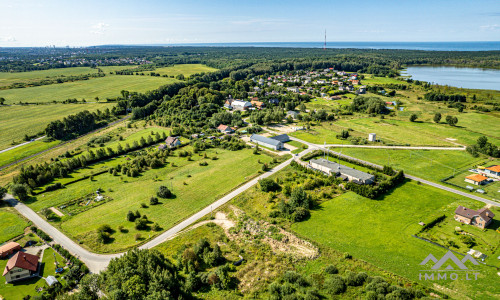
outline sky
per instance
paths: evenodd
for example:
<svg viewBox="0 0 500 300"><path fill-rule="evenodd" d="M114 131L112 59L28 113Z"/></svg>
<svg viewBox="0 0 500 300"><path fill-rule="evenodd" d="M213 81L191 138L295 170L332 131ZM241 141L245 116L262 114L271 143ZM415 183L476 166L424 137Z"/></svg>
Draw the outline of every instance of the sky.
<svg viewBox="0 0 500 300"><path fill-rule="evenodd" d="M358 41L381 42L490 41L500 41L500 0L355 0L308 0L265 1L257 0L246 1L240 0L195 0L143 0L137 1L117 0L0 0L0 47L37 46L85 46L115 44L162 44L268 42L310 42L323 41L325 29L328 41L349 42Z"/></svg>

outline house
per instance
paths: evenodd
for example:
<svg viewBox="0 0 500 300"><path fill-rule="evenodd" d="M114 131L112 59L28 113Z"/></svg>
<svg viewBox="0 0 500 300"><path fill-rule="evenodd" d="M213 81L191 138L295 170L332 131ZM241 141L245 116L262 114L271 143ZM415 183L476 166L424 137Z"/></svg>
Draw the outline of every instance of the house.
<svg viewBox="0 0 500 300"><path fill-rule="evenodd" d="M471 174L473 175L466 176L464 181L475 185L482 185L487 183L489 178L479 174Z"/></svg>
<svg viewBox="0 0 500 300"><path fill-rule="evenodd" d="M323 172L329 175L338 176L345 180L351 181L360 184L370 184L374 183L375 179L373 175L345 166L322 158L318 159L313 159L309 161L309 167Z"/></svg>
<svg viewBox="0 0 500 300"><path fill-rule="evenodd" d="M291 92L299 93L300 91L301 90L297 87L288 87L287 90Z"/></svg>
<svg viewBox="0 0 500 300"><path fill-rule="evenodd" d="M283 148L283 143L278 140L270 138L255 134L254 134L250 137L250 141L259 145L276 150L279 150Z"/></svg>
<svg viewBox="0 0 500 300"><path fill-rule="evenodd" d="M169 136L165 141L167 147L168 146L170 148L176 147L180 145L181 145L181 141L176 137Z"/></svg>
<svg viewBox="0 0 500 300"><path fill-rule="evenodd" d="M368 137L368 141L373 142L377 141L376 140L376 134L374 133L370 133Z"/></svg>
<svg viewBox="0 0 500 300"><path fill-rule="evenodd" d="M4 258L12 254L17 251L21 250L21 245L15 242L10 242L6 244L1 246L0 247L0 258Z"/></svg>
<svg viewBox="0 0 500 300"><path fill-rule="evenodd" d="M266 105L263 102L255 100L252 100L251 102L252 106L253 106L259 109L261 109Z"/></svg>
<svg viewBox="0 0 500 300"><path fill-rule="evenodd" d="M493 165L495 166L488 167L481 170L480 169L480 173L483 175L490 177L499 178L500 180L500 165Z"/></svg>
<svg viewBox="0 0 500 300"><path fill-rule="evenodd" d="M236 100L232 102L232 105L233 109L238 110L244 111L247 110L252 107L252 105L251 103L247 101Z"/></svg>
<svg viewBox="0 0 500 300"><path fill-rule="evenodd" d="M229 109L232 109L232 102L235 101L231 98L227 99L226 100L224 106L225 107Z"/></svg>
<svg viewBox="0 0 500 300"><path fill-rule="evenodd" d="M297 118L299 114L299 112L293 111L288 111L286 115L287 117L289 116L293 118L293 119L297 119Z"/></svg>
<svg viewBox="0 0 500 300"><path fill-rule="evenodd" d="M269 104L276 105L280 104L279 103L279 100L275 98L269 100Z"/></svg>
<svg viewBox="0 0 500 300"><path fill-rule="evenodd" d="M222 133L229 134L234 132L234 128L232 128L226 125L220 124L217 128L218 131Z"/></svg>
<svg viewBox="0 0 500 300"><path fill-rule="evenodd" d="M22 252L17 252L14 256L9 259L5 268L3 274L7 283L32 277L37 271L39 266L39 257L37 256Z"/></svg>
<svg viewBox="0 0 500 300"><path fill-rule="evenodd" d="M479 209L478 211L467 208L462 206L458 206L456 210L454 219L459 222L475 226L483 229L487 227L492 221L494 216L495 216L489 209L485 208Z"/></svg>
<svg viewBox="0 0 500 300"><path fill-rule="evenodd" d="M291 140L289 136L286 134L280 134L282 135L278 135L270 138L276 140L277 140L283 143L289 142Z"/></svg>

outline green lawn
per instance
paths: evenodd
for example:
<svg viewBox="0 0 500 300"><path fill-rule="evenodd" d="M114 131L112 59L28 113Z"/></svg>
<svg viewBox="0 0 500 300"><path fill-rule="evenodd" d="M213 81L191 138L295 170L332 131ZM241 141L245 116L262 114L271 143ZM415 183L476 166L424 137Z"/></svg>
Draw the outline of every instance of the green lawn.
<svg viewBox="0 0 500 300"><path fill-rule="evenodd" d="M431 282L420 281L418 275L422 267L418 265L430 252L437 257L447 252L443 249L412 237L422 227L417 223L421 221L428 222L430 216L450 205L455 207L459 204L468 203L462 198L446 192L412 182L408 182L387 195L380 201L371 200L350 192L321 204L319 209L312 211L310 219L306 221L293 224L292 228L300 234L310 239L335 249L350 253L355 257L369 262L389 271L423 284L432 285ZM492 294L498 295L500 291L499 279L494 268L479 266L480 274L477 281L439 281L440 285L457 291L462 299L466 295L475 299L490 299Z"/></svg>
<svg viewBox="0 0 500 300"><path fill-rule="evenodd" d="M46 79L61 77L75 76L88 74L97 73L97 69L92 68L88 67L72 67L70 68L62 68L45 70L25 72L0 72L0 88L16 83L27 83L40 81Z"/></svg>
<svg viewBox="0 0 500 300"><path fill-rule="evenodd" d="M87 180L72 184L61 190L45 193L29 205L36 211L46 207L57 206L70 200L78 198L93 192L98 188L104 189L106 195L114 199L107 203L72 217L64 217L59 226L68 234L78 241L82 241L84 246L100 252L113 252L120 251L137 244L134 238L135 233L140 233L144 239L155 236L158 232L144 231L137 231L132 222L126 221L126 215L129 210L135 211L139 210L141 214L146 214L149 220L156 222L164 229L168 229L176 223L206 206L244 181L262 168L258 161L269 163L273 159L265 154L254 155L251 150L246 149L234 152L218 149L211 149L206 152L209 157L217 156L218 160L208 160L208 166L199 166L202 156L194 155L192 161L179 157L168 157L169 163L175 163L176 167L169 165L160 169L148 170L135 179L124 176L113 176L107 173L94 177L94 181ZM149 200L161 185L169 186L176 196L176 199L162 199L160 205L144 208L139 205L143 202L149 206ZM98 226L103 224L109 224L116 232L112 234L113 243L101 244L96 242L96 230ZM120 224L129 232L125 233L117 231Z"/></svg>
<svg viewBox="0 0 500 300"><path fill-rule="evenodd" d="M172 83L178 80L171 78L144 76L131 76L109 75L109 74L104 77L80 81L51 85L19 89L1 90L0 97L6 98L6 104L10 104L20 102L44 102L61 101L72 98L80 100L85 99L88 101L95 101L94 98L98 97L104 102L106 98L120 96L120 90L126 90L133 92L144 92L156 89L160 86Z"/></svg>
<svg viewBox="0 0 500 300"><path fill-rule="evenodd" d="M411 175L438 182L440 180L453 174L453 168L457 171L471 167L476 163L484 161L484 159L479 158L475 158L465 151L421 150L404 150L382 149L352 148L332 148L332 150L350 156L381 165L389 165L396 169L401 169Z"/></svg>
<svg viewBox="0 0 500 300"><path fill-rule="evenodd" d="M47 124L53 121L61 119L71 114L75 114L82 111L87 110L92 112L98 109L103 111L107 108L111 109L116 104L108 103L88 103L86 104L59 104L18 106L20 105L6 106L0 106L0 136L0 149L4 149L10 147L12 142L18 143L23 141L25 134L30 135L34 135L44 131Z"/></svg>
<svg viewBox="0 0 500 300"><path fill-rule="evenodd" d="M45 141L43 140L35 141L33 142L8 151L6 152L0 153L0 166L3 166L7 164L11 163L15 161L29 156L40 152L54 146L58 145L61 142L57 140L49 142Z"/></svg>
<svg viewBox="0 0 500 300"><path fill-rule="evenodd" d="M66 265L66 261L56 252L51 248L44 249L42 262L44 263L43 275L42 276L46 278L48 276L54 276L59 280L61 280L60 275L55 273L56 266L55 262L55 258L56 258L58 265L58 267L64 268ZM54 255L55 253L55 257L54 259Z"/></svg>
<svg viewBox="0 0 500 300"><path fill-rule="evenodd" d="M28 225L28 223L14 212L12 208L0 208L0 244L5 242L13 238L22 234L24 230Z"/></svg>
<svg viewBox="0 0 500 300"><path fill-rule="evenodd" d="M217 69L209 67L205 65L201 64L182 64L178 65L170 66L168 67L158 68L152 72L158 73L162 75L175 76L182 74L187 77L191 76L192 74L199 73L206 73L210 72L217 71ZM151 71L147 71L148 74Z"/></svg>

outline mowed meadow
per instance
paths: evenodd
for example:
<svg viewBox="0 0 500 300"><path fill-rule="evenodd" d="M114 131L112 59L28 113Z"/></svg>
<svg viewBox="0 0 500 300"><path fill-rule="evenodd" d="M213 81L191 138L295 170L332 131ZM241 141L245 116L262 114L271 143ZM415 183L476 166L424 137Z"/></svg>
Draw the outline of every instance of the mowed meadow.
<svg viewBox="0 0 500 300"><path fill-rule="evenodd" d="M53 121L61 119L69 115L77 113L86 110L93 112L99 110L103 111L107 108L111 109L115 105L111 103L87 103L83 104L58 104L36 105L22 105L0 106L0 136L0 149L4 149L10 147L13 142L21 143L25 135L31 136L43 132L47 124Z"/></svg>
<svg viewBox="0 0 500 300"><path fill-rule="evenodd" d="M128 211L139 211L141 215L146 215L149 220L156 223L165 230L216 200L253 176L262 168L262 163L271 163L272 157L263 154L255 155L248 149L237 151L231 151L219 149L208 149L206 152L208 159L203 158L203 154L192 156L192 162L185 157L172 156L167 158L168 165L158 169L149 170L134 178L121 175L114 176L106 172L101 175L94 176L93 180L87 179L67 186L63 189L38 195L29 206L36 211L53 206L58 207L71 200L93 193L99 188L104 189L104 194L112 198L113 200L79 214L70 217L66 216L53 225L59 226L64 232L87 248L98 252L111 253L125 250L136 245L140 242L153 237L160 233L149 230L136 230L133 222L127 221L126 216ZM172 199L160 199L160 205L150 205L149 200L162 184L172 190L175 195ZM109 224L114 231L111 237L112 241L104 244L97 242L97 228L103 224ZM207 162L208 166L202 166L198 164L203 160ZM136 234L141 234L140 238L136 241ZM188 146L182 149L193 151ZM118 226L123 226L123 230L119 231ZM142 207L140 203L145 203L147 207Z"/></svg>
<svg viewBox="0 0 500 300"><path fill-rule="evenodd" d="M95 74L99 72L96 68L84 67L72 67L70 68L64 68L44 70L37 71L23 72L0 72L0 89L1 89L16 83L24 83L28 84L41 81L47 79L54 79L72 76L76 76L90 74Z"/></svg>

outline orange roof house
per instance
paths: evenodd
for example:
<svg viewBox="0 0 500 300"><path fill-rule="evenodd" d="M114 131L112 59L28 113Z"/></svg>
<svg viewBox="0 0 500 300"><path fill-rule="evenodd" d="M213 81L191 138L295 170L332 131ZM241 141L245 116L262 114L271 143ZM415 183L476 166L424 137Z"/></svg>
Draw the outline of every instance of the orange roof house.
<svg viewBox="0 0 500 300"><path fill-rule="evenodd" d="M485 169L498 173L500 173L500 165L496 165L494 166L493 166L486 168Z"/></svg>
<svg viewBox="0 0 500 300"><path fill-rule="evenodd" d="M471 183L477 185L485 184L488 179L489 178L479 174L474 174L472 175L466 176L465 179L466 182Z"/></svg>
<svg viewBox="0 0 500 300"><path fill-rule="evenodd" d="M39 263L39 257L37 256L22 252L18 252L10 259L9 259L5 268L3 274L7 283L32 277L34 273L36 273L38 269Z"/></svg>

